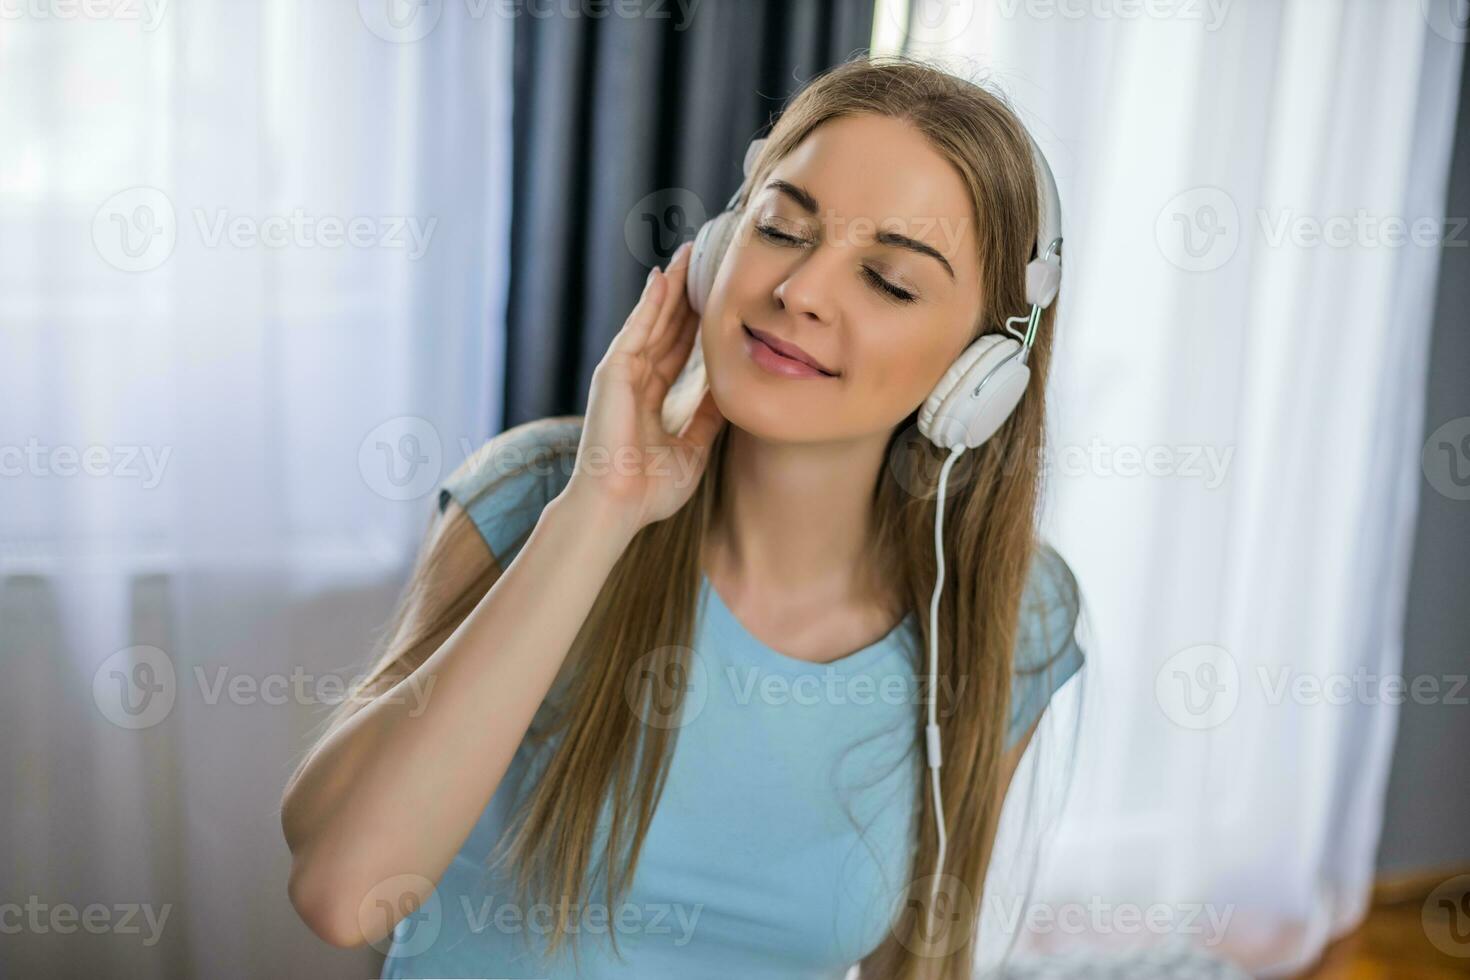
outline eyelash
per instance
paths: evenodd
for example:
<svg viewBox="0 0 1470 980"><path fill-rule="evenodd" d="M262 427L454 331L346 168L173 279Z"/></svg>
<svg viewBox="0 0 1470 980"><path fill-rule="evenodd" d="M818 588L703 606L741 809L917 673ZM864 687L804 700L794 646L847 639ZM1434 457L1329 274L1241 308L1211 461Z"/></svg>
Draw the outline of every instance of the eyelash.
<svg viewBox="0 0 1470 980"><path fill-rule="evenodd" d="M917 296L890 283L865 265L863 271L865 277L873 287L893 301L902 305L906 305L915 302ZM770 226L757 224L756 229L764 239L783 246L801 242L802 240L778 231Z"/></svg>

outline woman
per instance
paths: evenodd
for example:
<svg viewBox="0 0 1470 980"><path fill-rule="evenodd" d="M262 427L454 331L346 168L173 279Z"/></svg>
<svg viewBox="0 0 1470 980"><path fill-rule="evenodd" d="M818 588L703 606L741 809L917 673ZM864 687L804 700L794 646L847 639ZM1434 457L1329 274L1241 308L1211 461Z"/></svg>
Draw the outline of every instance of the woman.
<svg viewBox="0 0 1470 980"><path fill-rule="evenodd" d="M281 815L293 858L290 897L304 920L329 943L388 945L387 976L840 978L857 962L865 978L970 977L977 907L1009 779L1052 692L1082 664L1072 633L1079 602L1068 566L1034 532L1053 311L1043 313L1031 355L1032 378L1017 408L989 440L959 457L938 494L942 452L913 440L917 410L962 349L1026 309L1025 268L1038 232L1038 184L1024 129L995 95L915 61L887 58L851 60L812 80L785 109L754 161L735 236L698 315L688 302L688 246L649 277L642 297L594 372L585 415L521 424L492 440L450 477L383 655L292 778ZM923 770L922 726L932 692L943 732L942 800L949 841L933 916L927 916L939 837ZM698 342L708 388L676 436L662 425L665 396ZM938 616L939 685L922 690L935 562L936 497L943 496L946 573Z"/></svg>

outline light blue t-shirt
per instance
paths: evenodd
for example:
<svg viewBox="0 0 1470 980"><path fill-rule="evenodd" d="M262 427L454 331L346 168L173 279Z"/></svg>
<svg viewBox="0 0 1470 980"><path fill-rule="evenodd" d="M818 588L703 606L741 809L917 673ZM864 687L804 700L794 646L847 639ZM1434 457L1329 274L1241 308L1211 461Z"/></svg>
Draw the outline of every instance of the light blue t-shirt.
<svg viewBox="0 0 1470 980"><path fill-rule="evenodd" d="M522 743L497 791L431 896L418 911L399 921L384 969L384 977L587 978L594 980L837 980L883 941L896 913L916 838L913 809L919 780L926 777L918 722L924 711L927 664L913 611L881 639L829 664L812 663L782 654L747 632L703 575L683 714L656 723L677 725L670 769L626 899L608 909L600 880L584 896L578 965L565 947L553 962L542 959L552 908L517 905L507 869L486 864L523 791L532 787L555 743ZM491 441L444 483L439 506L454 498L469 514L503 569L512 562L544 506L569 480L581 419L568 416L519 425ZM1078 611L1077 584L1061 556L1044 544L1033 561L1022 609L1007 744L1014 744L1040 715L1053 693L1084 661L1073 633ZM614 932L621 959L608 942Z"/></svg>

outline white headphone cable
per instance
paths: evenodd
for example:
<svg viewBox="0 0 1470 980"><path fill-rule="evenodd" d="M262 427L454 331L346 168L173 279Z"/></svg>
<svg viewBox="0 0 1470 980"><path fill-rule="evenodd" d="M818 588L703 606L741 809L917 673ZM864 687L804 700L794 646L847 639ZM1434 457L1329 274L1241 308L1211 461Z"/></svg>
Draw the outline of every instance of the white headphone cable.
<svg viewBox="0 0 1470 980"><path fill-rule="evenodd" d="M955 446L942 465L939 476L936 506L935 539L937 574L934 591L931 599L929 639L929 678L930 684L927 713L926 740L927 755L938 838L938 851L928 907L930 926L929 935L933 935L934 917L940 878L946 854L947 841L940 785L939 770L942 763L940 730L937 722L938 624L938 612L945 572L942 527L948 474L954 463L967 447L961 444Z"/></svg>

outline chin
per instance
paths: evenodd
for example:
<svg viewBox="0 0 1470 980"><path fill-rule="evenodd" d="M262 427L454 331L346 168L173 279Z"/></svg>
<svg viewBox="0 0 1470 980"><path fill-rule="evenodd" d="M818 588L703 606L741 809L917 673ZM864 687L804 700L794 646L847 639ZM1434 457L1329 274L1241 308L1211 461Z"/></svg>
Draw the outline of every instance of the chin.
<svg viewBox="0 0 1470 980"><path fill-rule="evenodd" d="M791 379L771 374L753 361L746 349L746 332L739 316L729 314L705 320L701 338L707 384L723 416L732 424L754 435L775 441L814 441L833 437L834 421L845 418L841 403L842 390L837 380ZM707 330L710 322L720 323L718 331Z"/></svg>

